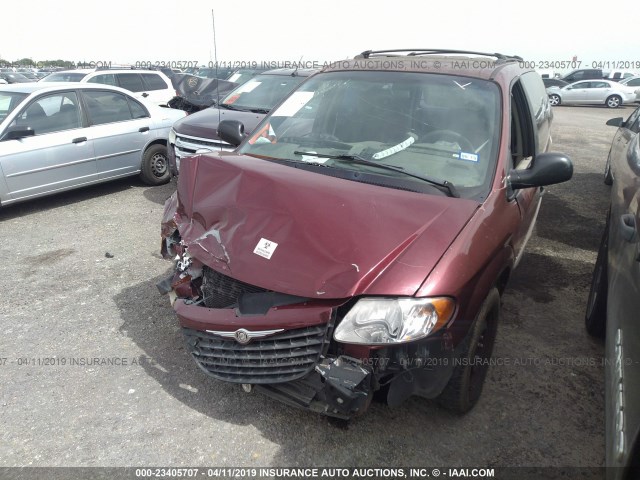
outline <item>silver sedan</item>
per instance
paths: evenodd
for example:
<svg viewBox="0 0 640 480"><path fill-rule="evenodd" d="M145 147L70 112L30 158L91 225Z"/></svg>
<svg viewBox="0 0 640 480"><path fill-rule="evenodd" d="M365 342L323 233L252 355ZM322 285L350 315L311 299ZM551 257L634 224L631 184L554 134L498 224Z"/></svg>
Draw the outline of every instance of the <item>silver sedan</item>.
<svg viewBox="0 0 640 480"><path fill-rule="evenodd" d="M610 108L616 108L623 104L632 103L635 101L637 87L629 87L613 81L600 79L591 79L575 82L563 87L547 87L547 93L552 105L569 104L582 104L605 105Z"/></svg>
<svg viewBox="0 0 640 480"><path fill-rule="evenodd" d="M83 186L138 174L145 183L156 185L168 182L170 178L166 151L168 132L175 121L186 116L184 111L158 107L138 101L127 91L120 88L90 83L37 83L0 86L0 206Z"/></svg>

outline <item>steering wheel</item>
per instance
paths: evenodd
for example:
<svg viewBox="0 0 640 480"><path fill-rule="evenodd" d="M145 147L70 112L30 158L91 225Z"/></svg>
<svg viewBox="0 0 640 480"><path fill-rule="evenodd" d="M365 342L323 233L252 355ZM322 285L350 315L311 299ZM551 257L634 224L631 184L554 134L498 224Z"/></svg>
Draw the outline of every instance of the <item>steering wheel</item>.
<svg viewBox="0 0 640 480"><path fill-rule="evenodd" d="M442 129L430 132L420 138L420 141L426 143L434 143L438 141L443 141L453 143L457 143L460 147L462 151L470 152L475 152L475 149L471 141L459 133L451 130Z"/></svg>

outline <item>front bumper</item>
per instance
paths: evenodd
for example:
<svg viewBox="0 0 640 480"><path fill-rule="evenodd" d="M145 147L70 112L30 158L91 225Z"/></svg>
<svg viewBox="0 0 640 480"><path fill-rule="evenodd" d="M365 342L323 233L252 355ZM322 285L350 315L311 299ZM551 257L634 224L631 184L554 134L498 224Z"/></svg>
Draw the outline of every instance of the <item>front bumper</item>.
<svg viewBox="0 0 640 480"><path fill-rule="evenodd" d="M241 384L245 390L256 389L287 404L331 416L347 419L365 412L375 392L385 388L389 405L396 406L412 395L435 399L442 391L453 373L454 361L460 354L453 349L450 336L445 330L419 341L389 345L357 345L338 342L333 339L334 328L348 311L350 299L311 299L273 292L235 280L192 259L182 246L170 222L163 224L162 252L166 259L176 257L176 273L158 284L161 293L169 293L185 337L188 350L200 368L208 375L218 380Z"/></svg>
<svg viewBox="0 0 640 480"><path fill-rule="evenodd" d="M265 316L238 317L233 309L216 309L187 304L179 298L174 305L182 327L188 350L199 367L208 375L218 380L242 384L246 390L254 389L289 405L334 417L348 419L366 412L375 392L388 385L387 401L390 406L396 406L412 395L435 399L442 391L452 374L456 353L442 336L413 343L382 348L341 344L331 339L338 309L333 305L302 305L270 309Z"/></svg>

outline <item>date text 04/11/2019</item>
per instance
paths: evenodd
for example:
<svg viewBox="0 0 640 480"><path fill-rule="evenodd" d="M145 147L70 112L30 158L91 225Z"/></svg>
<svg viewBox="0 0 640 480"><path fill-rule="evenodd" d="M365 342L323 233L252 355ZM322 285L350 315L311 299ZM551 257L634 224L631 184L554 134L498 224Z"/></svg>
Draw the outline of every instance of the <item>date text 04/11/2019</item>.
<svg viewBox="0 0 640 480"><path fill-rule="evenodd" d="M123 366L140 365L142 359L135 357L130 358L124 357L66 357L51 356L47 357L18 357L12 362L19 366L98 366ZM0 365L6 364L6 359L0 359Z"/></svg>
<svg viewBox="0 0 640 480"><path fill-rule="evenodd" d="M241 468L229 467L211 467L207 468L135 468L135 478L195 478L199 477L214 478L277 478L302 478L306 479L313 478L324 479L347 478L391 479L406 478L436 478L441 476L466 478L471 477L480 477L491 478L495 476L495 470L491 468L419 468L401 467L397 468L389 467L342 468L298 467L245 467Z"/></svg>

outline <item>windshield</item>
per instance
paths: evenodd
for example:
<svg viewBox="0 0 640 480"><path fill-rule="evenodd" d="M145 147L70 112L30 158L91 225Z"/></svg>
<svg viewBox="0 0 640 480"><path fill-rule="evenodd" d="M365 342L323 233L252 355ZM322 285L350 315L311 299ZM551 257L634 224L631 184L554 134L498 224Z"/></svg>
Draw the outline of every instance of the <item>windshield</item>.
<svg viewBox="0 0 640 480"><path fill-rule="evenodd" d="M270 110L307 77L296 76L272 75L261 74L238 87L225 97L221 103L224 105L231 105L235 108L245 109L249 110L253 109Z"/></svg>
<svg viewBox="0 0 640 480"><path fill-rule="evenodd" d="M489 81L472 78L423 73L379 71L343 71L318 74L306 82L265 119L239 151L244 154L332 168L313 168L320 173L335 174L335 169L364 172L381 177L375 184L384 185L384 177L390 178L387 186L398 186L396 179L421 184L420 176L451 185L465 198L476 198L487 194L494 173L500 134L500 92L497 85ZM345 178L357 180L357 176L351 175ZM384 167L376 168L375 163L380 163Z"/></svg>
<svg viewBox="0 0 640 480"><path fill-rule="evenodd" d="M25 93L10 92L0 92L0 122L1 122L29 95Z"/></svg>
<svg viewBox="0 0 640 480"><path fill-rule="evenodd" d="M8 82L9 83L25 83L30 81L30 79L19 73L2 73L2 77L4 77Z"/></svg>
<svg viewBox="0 0 640 480"><path fill-rule="evenodd" d="M39 81L46 82L78 82L82 80L88 73L63 72L59 72L57 73L53 73L47 76Z"/></svg>
<svg viewBox="0 0 640 480"><path fill-rule="evenodd" d="M257 75L262 73L266 70L248 69L240 69L233 72L226 80L236 83L240 85L246 83Z"/></svg>

